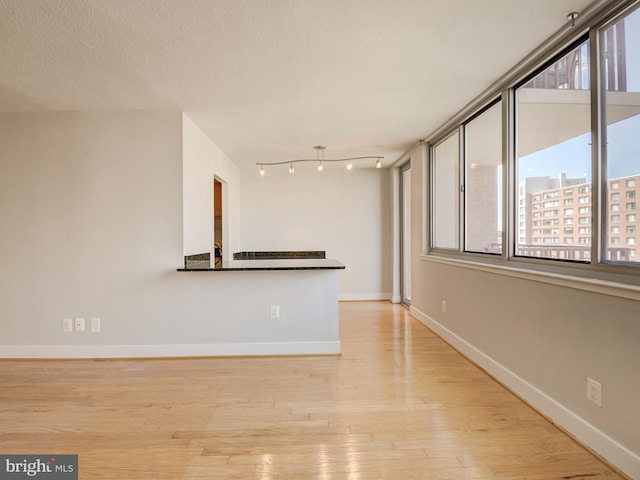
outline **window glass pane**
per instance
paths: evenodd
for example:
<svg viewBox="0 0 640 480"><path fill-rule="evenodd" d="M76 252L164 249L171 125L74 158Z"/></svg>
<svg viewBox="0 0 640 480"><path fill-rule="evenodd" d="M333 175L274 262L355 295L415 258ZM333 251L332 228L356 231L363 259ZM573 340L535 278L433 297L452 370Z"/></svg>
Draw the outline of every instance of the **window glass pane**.
<svg viewBox="0 0 640 480"><path fill-rule="evenodd" d="M502 143L502 105L500 101L465 125L466 169L465 193L466 199L466 226L465 247L466 251L502 254Z"/></svg>
<svg viewBox="0 0 640 480"><path fill-rule="evenodd" d="M636 217L634 213L640 184L640 145L637 140L640 135L640 10L635 10L602 32L603 95L606 100L606 140L607 144L606 161L606 195L604 196L603 221L605 225L618 227L617 232L624 231L628 235L621 240L618 234L612 236L613 230L608 227L602 258L607 261L640 263L640 257L636 253Z"/></svg>
<svg viewBox="0 0 640 480"><path fill-rule="evenodd" d="M433 222L433 248L459 249L459 135L458 131L433 148L433 176L432 180L433 200L432 212Z"/></svg>
<svg viewBox="0 0 640 480"><path fill-rule="evenodd" d="M517 162L517 204L515 224L516 255L563 260L590 261L590 232L592 196L591 187L591 137L589 75L589 42L586 41L561 57L521 87L516 90L517 113L516 124ZM579 217L587 219L586 230L574 232L573 237L558 236L553 229L544 230L539 234L534 234L533 229L536 221L542 220L544 225L557 225L577 223ZM560 208L565 205L576 205L577 208Z"/></svg>

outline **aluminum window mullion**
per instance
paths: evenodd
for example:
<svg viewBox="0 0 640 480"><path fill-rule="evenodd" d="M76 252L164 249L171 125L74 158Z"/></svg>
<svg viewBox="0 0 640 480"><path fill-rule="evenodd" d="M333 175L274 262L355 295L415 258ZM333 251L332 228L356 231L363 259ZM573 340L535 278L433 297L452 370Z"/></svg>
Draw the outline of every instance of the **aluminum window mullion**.
<svg viewBox="0 0 640 480"><path fill-rule="evenodd" d="M592 192L592 226L591 265L599 265L605 257L603 247L607 245L606 196L606 175L602 175L606 170L606 152L605 129L602 125L606 125L604 116L606 111L602 104L603 98L602 92L603 80L603 66L601 51L601 31L591 30L589 35L590 79L591 120Z"/></svg>
<svg viewBox="0 0 640 480"><path fill-rule="evenodd" d="M515 179L515 138L515 111L514 90L510 88L504 91L502 95L502 111L503 133L502 144L503 168L502 177L503 181L502 202L502 236L503 248L502 257L506 260L513 257L515 252L515 247L516 229L517 222L514 216L517 211L517 196L515 190L516 186Z"/></svg>
<svg viewBox="0 0 640 480"><path fill-rule="evenodd" d="M458 222L458 251L464 252L466 247L466 218L465 214L466 210L466 196L465 192L466 180L466 146L465 129L464 125L460 125L458 129L459 141L458 163L459 167L458 193L459 197Z"/></svg>

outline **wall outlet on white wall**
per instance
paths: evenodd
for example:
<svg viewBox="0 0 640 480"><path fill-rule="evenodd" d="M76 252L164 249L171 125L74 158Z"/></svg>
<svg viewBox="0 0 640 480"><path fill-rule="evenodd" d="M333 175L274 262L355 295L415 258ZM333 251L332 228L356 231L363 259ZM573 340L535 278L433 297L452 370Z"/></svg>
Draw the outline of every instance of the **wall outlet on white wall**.
<svg viewBox="0 0 640 480"><path fill-rule="evenodd" d="M63 319L63 332L67 333L72 332L73 332L73 320L70 318L67 318Z"/></svg>
<svg viewBox="0 0 640 480"><path fill-rule="evenodd" d="M97 333L101 332L101 319L97 317L92 317L90 323L90 331L93 333Z"/></svg>
<svg viewBox="0 0 640 480"><path fill-rule="evenodd" d="M77 331L85 331L85 318L78 317L74 319L74 330Z"/></svg>
<svg viewBox="0 0 640 480"><path fill-rule="evenodd" d="M270 308L270 318L272 319L276 319L280 318L280 306L278 305L271 305Z"/></svg>
<svg viewBox="0 0 640 480"><path fill-rule="evenodd" d="M602 407L602 384L594 379L587 377L587 399L599 407Z"/></svg>
<svg viewBox="0 0 640 480"><path fill-rule="evenodd" d="M441 308L443 313L446 313L447 309L447 305L446 300L442 300L441 303Z"/></svg>

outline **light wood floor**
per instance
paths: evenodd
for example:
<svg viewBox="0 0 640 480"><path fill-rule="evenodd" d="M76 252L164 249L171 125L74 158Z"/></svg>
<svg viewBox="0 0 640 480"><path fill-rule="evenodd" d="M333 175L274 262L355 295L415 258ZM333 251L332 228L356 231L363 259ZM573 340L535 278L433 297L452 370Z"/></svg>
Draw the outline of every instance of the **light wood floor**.
<svg viewBox="0 0 640 480"><path fill-rule="evenodd" d="M521 480L622 478L411 318L403 307L383 302L353 302L340 305L342 357L237 358L115 361L0 361L0 453L79 453L80 479L305 479L338 480L486 479Z"/></svg>

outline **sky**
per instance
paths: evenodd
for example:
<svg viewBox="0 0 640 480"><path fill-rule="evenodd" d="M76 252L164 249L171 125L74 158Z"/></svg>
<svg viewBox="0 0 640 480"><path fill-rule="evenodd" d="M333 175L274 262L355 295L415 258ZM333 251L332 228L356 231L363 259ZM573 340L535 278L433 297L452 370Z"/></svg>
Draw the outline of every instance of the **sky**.
<svg viewBox="0 0 640 480"><path fill-rule="evenodd" d="M545 176L557 177L561 173L566 173L568 178L585 178L587 182L591 182L591 134L588 133L533 153L519 159L518 169L520 182L526 177ZM636 115L608 126L608 147L607 154L609 179L635 175L640 173L640 115Z"/></svg>

